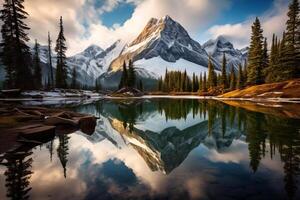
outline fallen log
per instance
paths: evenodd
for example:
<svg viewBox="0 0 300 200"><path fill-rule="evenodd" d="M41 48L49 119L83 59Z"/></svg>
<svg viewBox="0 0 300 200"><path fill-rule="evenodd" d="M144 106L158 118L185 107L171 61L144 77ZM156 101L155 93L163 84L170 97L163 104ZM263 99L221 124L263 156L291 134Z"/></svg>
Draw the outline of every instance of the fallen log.
<svg viewBox="0 0 300 200"><path fill-rule="evenodd" d="M54 137L55 133L55 126L46 126L43 124L33 124L35 125L30 125L17 128L16 131L17 132L19 133L19 137L22 137L29 140L38 140L50 137Z"/></svg>

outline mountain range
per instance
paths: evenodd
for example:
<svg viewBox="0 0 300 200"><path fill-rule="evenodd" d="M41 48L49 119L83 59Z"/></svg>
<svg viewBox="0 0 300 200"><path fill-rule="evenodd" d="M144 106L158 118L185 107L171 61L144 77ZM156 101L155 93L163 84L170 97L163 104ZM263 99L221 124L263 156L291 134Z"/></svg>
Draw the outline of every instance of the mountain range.
<svg viewBox="0 0 300 200"><path fill-rule="evenodd" d="M102 86L108 89L114 89L118 86L122 71L123 63L132 60L137 74L137 79L143 79L144 87L150 89L156 86L157 79L165 75L165 70L177 70L182 71L186 70L189 75L207 72L208 61L210 55L216 71L220 71L223 55L225 53L227 60L227 71L229 72L232 66L237 69L238 65L244 63L247 58L248 48L239 50L234 48L233 44L223 36L208 41L202 45L192 39L184 27L170 17L166 16L160 19L151 18L142 31L130 44L120 40L115 41L109 48L103 49L96 45L91 45L82 52L67 58L68 75L71 80L71 73L74 67L76 68L78 81L81 85L94 86L97 79L101 82ZM43 81L46 83L49 75L48 58L48 50L47 46L41 46L40 51L40 57L43 75ZM52 62L55 66L56 60L54 55ZM0 77L2 80L4 77L2 70Z"/></svg>

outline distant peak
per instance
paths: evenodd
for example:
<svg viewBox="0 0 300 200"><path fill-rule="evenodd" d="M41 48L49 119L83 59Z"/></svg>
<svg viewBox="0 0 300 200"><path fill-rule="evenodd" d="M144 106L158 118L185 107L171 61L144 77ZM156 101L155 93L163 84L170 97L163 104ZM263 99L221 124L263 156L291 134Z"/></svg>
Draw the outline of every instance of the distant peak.
<svg viewBox="0 0 300 200"><path fill-rule="evenodd" d="M160 21L162 21L166 23L169 22L174 22L174 20L168 15L164 15L166 16L162 17Z"/></svg>
<svg viewBox="0 0 300 200"><path fill-rule="evenodd" d="M223 35L219 35L216 40L217 41L222 42L220 43L225 43L229 42L227 38Z"/></svg>

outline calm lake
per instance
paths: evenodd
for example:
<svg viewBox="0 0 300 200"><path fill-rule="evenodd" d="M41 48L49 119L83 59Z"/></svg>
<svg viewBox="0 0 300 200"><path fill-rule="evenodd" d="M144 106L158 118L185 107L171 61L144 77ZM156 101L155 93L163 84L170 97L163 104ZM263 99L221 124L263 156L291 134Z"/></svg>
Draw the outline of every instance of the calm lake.
<svg viewBox="0 0 300 200"><path fill-rule="evenodd" d="M284 112L277 112L275 108L264 108L262 112L248 111L242 108L230 106L221 102L211 100L181 99L142 99L133 101L115 101L105 100L83 105L75 105L68 108L78 112L89 113L99 117L95 132L91 136L79 131L66 135L61 135L48 139L41 145L24 146L14 151L0 153L0 199L35 199L39 200L48 199L115 199L119 200L126 199L228 199L300 199L300 119L285 116Z"/></svg>

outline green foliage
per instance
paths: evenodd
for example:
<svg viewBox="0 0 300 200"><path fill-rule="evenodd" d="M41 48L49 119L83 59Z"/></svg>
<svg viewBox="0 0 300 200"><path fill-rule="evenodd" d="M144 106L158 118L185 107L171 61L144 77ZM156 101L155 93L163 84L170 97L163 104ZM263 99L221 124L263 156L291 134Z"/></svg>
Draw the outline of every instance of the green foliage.
<svg viewBox="0 0 300 200"><path fill-rule="evenodd" d="M247 83L251 85L260 84L264 83L264 79L263 74L264 67L263 44L263 30L261 29L261 25L259 20L257 17L254 23L253 22L252 29L251 40L248 58L248 72Z"/></svg>
<svg viewBox="0 0 300 200"><path fill-rule="evenodd" d="M138 88L140 91L144 91L144 88L142 80L139 80L138 87Z"/></svg>
<svg viewBox="0 0 300 200"><path fill-rule="evenodd" d="M211 57L209 57L208 68L208 86L209 88L213 88L217 86L217 76L214 70L214 66L212 62L211 61Z"/></svg>
<svg viewBox="0 0 300 200"><path fill-rule="evenodd" d="M230 90L235 90L236 88L236 77L234 69L234 68L232 65L230 76Z"/></svg>
<svg viewBox="0 0 300 200"><path fill-rule="evenodd" d="M67 75L66 56L66 52L67 48L66 45L66 40L64 35L63 20L61 16L60 21L60 29L56 43L55 51L57 52L57 59L56 76L55 81L56 79L56 87L59 88L67 88Z"/></svg>
<svg viewBox="0 0 300 200"><path fill-rule="evenodd" d="M119 85L119 89L124 88L122 87L127 87L128 85L128 76L126 63L124 60L122 71L121 79Z"/></svg>
<svg viewBox="0 0 300 200"><path fill-rule="evenodd" d="M224 89L228 88L227 74L226 70L227 62L226 57L224 52L223 57L222 65L221 80L221 84Z"/></svg>
<svg viewBox="0 0 300 200"><path fill-rule="evenodd" d="M135 87L136 85L136 76L133 64L134 63L130 60L127 69L126 63L124 60L123 67L121 78L119 85L119 89L123 88L124 87Z"/></svg>
<svg viewBox="0 0 300 200"><path fill-rule="evenodd" d="M26 44L29 40L27 32L29 28L25 22L27 18L28 14L25 10L24 5L24 0L5 0L2 6L0 13L0 18L3 23L1 28L2 40L0 46L2 50L0 56L4 66L7 73L6 77L5 86L7 88L13 88L15 87L23 89L31 89L33 86L33 81L27 81L32 79L32 71L31 67L32 63L31 55L29 46Z"/></svg>
<svg viewBox="0 0 300 200"><path fill-rule="evenodd" d="M73 89L77 89L78 88L77 77L77 72L75 67L73 67L72 73L71 88Z"/></svg>
<svg viewBox="0 0 300 200"><path fill-rule="evenodd" d="M189 77L186 72L187 71L182 72L178 71L170 71L170 73L167 69L166 72L164 79L160 79L158 83L158 87L159 91L170 92L189 92L198 91L199 87L199 81L198 77L194 74L192 80Z"/></svg>
<svg viewBox="0 0 300 200"><path fill-rule="evenodd" d="M67 176L66 165L68 161L69 147L69 141L70 137L68 135L64 134L63 134L58 137L59 139L59 145L57 149L57 154L59 159L61 163L62 164L64 177L67 178Z"/></svg>
<svg viewBox="0 0 300 200"><path fill-rule="evenodd" d="M281 45L281 55L282 53L281 65L280 67L282 72L281 76L283 80L287 79L298 78L300 77L300 27L299 4L298 0L293 0L289 6L289 10L287 15L288 19L286 23L286 32L283 45Z"/></svg>
<svg viewBox="0 0 300 200"><path fill-rule="evenodd" d="M136 76L132 60L129 60L128 71L128 82L127 84L129 84L126 86L131 87L135 87L136 83Z"/></svg>
<svg viewBox="0 0 300 200"><path fill-rule="evenodd" d="M202 88L202 92L207 92L207 82L206 73L204 73L203 81Z"/></svg>
<svg viewBox="0 0 300 200"><path fill-rule="evenodd" d="M266 79L265 79L267 83L270 83L275 82L280 79L278 77L278 76L280 73L280 71L278 67L279 65L279 47L277 39L277 38L274 33L273 35L271 49L270 57L269 62L269 66L267 67L265 71Z"/></svg>
<svg viewBox="0 0 300 200"><path fill-rule="evenodd" d="M243 71L241 63L239 66L237 81L236 88L239 89L243 88L244 86L245 81Z"/></svg>
<svg viewBox="0 0 300 200"><path fill-rule="evenodd" d="M95 90L96 92L100 92L102 90L102 86L100 80L97 80L96 78L95 85Z"/></svg>

